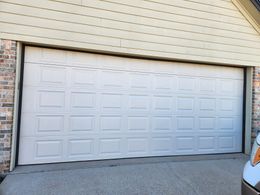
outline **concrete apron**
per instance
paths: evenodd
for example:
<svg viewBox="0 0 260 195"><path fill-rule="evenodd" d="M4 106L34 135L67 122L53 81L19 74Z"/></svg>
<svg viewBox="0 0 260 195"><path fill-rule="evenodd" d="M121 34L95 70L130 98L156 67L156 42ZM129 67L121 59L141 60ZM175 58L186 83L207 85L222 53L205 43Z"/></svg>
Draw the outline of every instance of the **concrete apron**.
<svg viewBox="0 0 260 195"><path fill-rule="evenodd" d="M42 195L51 194L55 195L92 194L108 195L121 194L126 195L130 194L151 195L165 194L184 195L188 194L197 195L234 195L239 195L243 167L249 156L241 154L227 154L223 155L209 155L170 157L142 158L84 162L51 164L47 165L19 166L9 174L0 186L0 195L18 195L22 194L31 195Z"/></svg>
<svg viewBox="0 0 260 195"><path fill-rule="evenodd" d="M133 158L116 159L108 160L103 160L83 161L75 162L53 163L46 164L30 165L21 165L16 167L12 172L8 173L9 175L23 173L45 172L48 171L69 170L76 169L92 168L107 167L127 165L144 164L156 163L177 162L185 162L194 161L209 160L232 159L246 159L250 158L246 155L241 153L231 153L229 154L216 154L196 155L174 156L153 157Z"/></svg>

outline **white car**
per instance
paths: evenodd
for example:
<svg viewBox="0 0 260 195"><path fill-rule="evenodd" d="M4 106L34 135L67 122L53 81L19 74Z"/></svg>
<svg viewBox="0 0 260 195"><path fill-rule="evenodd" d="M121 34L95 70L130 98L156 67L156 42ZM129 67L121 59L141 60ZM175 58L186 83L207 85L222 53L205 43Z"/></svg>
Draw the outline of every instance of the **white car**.
<svg viewBox="0 0 260 195"><path fill-rule="evenodd" d="M251 157L250 161L247 162L244 168L242 186L242 195L260 195L260 135L259 133L254 143L252 150Z"/></svg>

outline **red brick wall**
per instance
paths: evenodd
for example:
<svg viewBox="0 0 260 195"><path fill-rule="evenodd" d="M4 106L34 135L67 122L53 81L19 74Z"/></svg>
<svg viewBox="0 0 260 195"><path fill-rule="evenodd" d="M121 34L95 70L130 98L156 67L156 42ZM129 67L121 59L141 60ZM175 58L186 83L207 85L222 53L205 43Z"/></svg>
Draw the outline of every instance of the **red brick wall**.
<svg viewBox="0 0 260 195"><path fill-rule="evenodd" d="M256 136L256 132L260 132L260 67L256 67L254 68L253 79L253 101L252 118L252 138L255 138Z"/></svg>
<svg viewBox="0 0 260 195"><path fill-rule="evenodd" d="M15 81L16 56L16 42L9 40L0 40L0 173L8 171L10 166L11 146L12 129L13 117L14 95Z"/></svg>

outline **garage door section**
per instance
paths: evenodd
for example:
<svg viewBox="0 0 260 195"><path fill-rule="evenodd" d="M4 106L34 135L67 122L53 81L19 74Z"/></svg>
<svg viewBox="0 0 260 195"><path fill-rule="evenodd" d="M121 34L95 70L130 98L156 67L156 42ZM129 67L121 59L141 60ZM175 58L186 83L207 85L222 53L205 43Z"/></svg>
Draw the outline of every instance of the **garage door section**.
<svg viewBox="0 0 260 195"><path fill-rule="evenodd" d="M19 155L19 164L29 164L74 161L136 157L174 155L220 153L241 152L242 134L243 69L238 68L145 60L109 56L32 47L26 47L25 53L24 76L21 121Z"/></svg>

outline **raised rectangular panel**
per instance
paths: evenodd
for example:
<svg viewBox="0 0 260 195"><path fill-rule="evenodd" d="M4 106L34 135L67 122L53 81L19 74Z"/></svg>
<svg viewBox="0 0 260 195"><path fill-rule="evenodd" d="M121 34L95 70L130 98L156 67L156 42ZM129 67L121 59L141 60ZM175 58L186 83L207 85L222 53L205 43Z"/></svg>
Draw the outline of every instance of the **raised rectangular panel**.
<svg viewBox="0 0 260 195"><path fill-rule="evenodd" d="M194 128L194 117L177 117L177 130L193 130Z"/></svg>
<svg viewBox="0 0 260 195"><path fill-rule="evenodd" d="M215 139L214 137L210 137L204 136L206 137L199 137L198 140L198 148L202 150L211 150L215 148Z"/></svg>
<svg viewBox="0 0 260 195"><path fill-rule="evenodd" d="M127 150L129 154L140 153L147 153L148 151L148 139L146 138L128 138L127 141Z"/></svg>
<svg viewBox="0 0 260 195"><path fill-rule="evenodd" d="M127 67L126 63L128 62L126 61L129 61L124 58L115 56L111 56L97 55L98 56L97 60L98 58L98 63L101 67L106 69L121 70L125 70Z"/></svg>
<svg viewBox="0 0 260 195"><path fill-rule="evenodd" d="M94 108L95 106L95 95L94 93L82 92L72 92L71 95L71 107L74 108Z"/></svg>
<svg viewBox="0 0 260 195"><path fill-rule="evenodd" d="M146 117L141 117L135 116L137 117L128 117L128 130L133 131L147 131L149 126L149 119Z"/></svg>
<svg viewBox="0 0 260 195"><path fill-rule="evenodd" d="M195 64L181 63L175 63L175 67L177 75L184 75L193 76L197 76L201 67L199 66L193 65Z"/></svg>
<svg viewBox="0 0 260 195"><path fill-rule="evenodd" d="M93 140L89 139L77 139L73 140L69 140L68 143L68 154L69 156L88 155L93 155L94 147Z"/></svg>
<svg viewBox="0 0 260 195"><path fill-rule="evenodd" d="M120 116L101 116L100 119L100 129L104 131L120 131L121 129L122 120Z"/></svg>
<svg viewBox="0 0 260 195"><path fill-rule="evenodd" d="M149 89L151 84L150 80L150 76L147 74L130 74L130 88L135 89Z"/></svg>
<svg viewBox="0 0 260 195"><path fill-rule="evenodd" d="M151 142L152 152L170 152L172 149L172 138L168 137L157 137L159 138L155 137L157 138L152 138Z"/></svg>
<svg viewBox="0 0 260 195"><path fill-rule="evenodd" d="M215 129L216 121L216 119L214 118L207 118L202 117L200 118L199 119L199 126L200 130L211 130Z"/></svg>
<svg viewBox="0 0 260 195"><path fill-rule="evenodd" d="M235 96L235 84L233 80L221 80L220 83L220 93L228 94L232 94L232 92Z"/></svg>
<svg viewBox="0 0 260 195"><path fill-rule="evenodd" d="M222 78L233 79L238 79L243 80L244 75L243 70L242 68L225 67L224 67L219 67L218 70L219 75L223 76L222 77Z"/></svg>
<svg viewBox="0 0 260 195"><path fill-rule="evenodd" d="M43 48L27 47L26 46L26 50L24 58L25 58L24 61L27 62L33 62L41 60L42 56L42 50Z"/></svg>
<svg viewBox="0 0 260 195"><path fill-rule="evenodd" d="M216 99L214 98L200 98L199 101L199 109L202 111L215 111L216 107Z"/></svg>
<svg viewBox="0 0 260 195"><path fill-rule="evenodd" d="M55 67L51 67L41 66L40 69L40 83L45 84L65 84L66 80L66 69L64 68Z"/></svg>
<svg viewBox="0 0 260 195"><path fill-rule="evenodd" d="M194 91L195 89L196 79L187 77L179 77L178 80L178 90L183 91Z"/></svg>
<svg viewBox="0 0 260 195"><path fill-rule="evenodd" d="M126 65L128 68L128 70L135 71L146 72L150 72L152 67L151 63L148 62L150 61L140 59L128 58L124 60L126 64Z"/></svg>
<svg viewBox="0 0 260 195"><path fill-rule="evenodd" d="M186 151L193 151L195 148L194 149L195 143L194 137L190 137L186 136L184 137L176 137L176 148L177 152Z"/></svg>
<svg viewBox="0 0 260 195"><path fill-rule="evenodd" d="M32 87L26 87L28 88L23 88L23 100L26 100L22 102L22 106L23 112L34 112L39 109L40 94L37 91L37 90ZM41 110L43 109L47 109L45 108L41 108ZM53 109L53 108L54 107L50 108ZM56 107L55 109L57 109Z"/></svg>
<svg viewBox="0 0 260 195"><path fill-rule="evenodd" d="M153 99L154 105L154 109L157 110L164 111L168 111L172 109L172 97L166 96L155 96Z"/></svg>
<svg viewBox="0 0 260 195"><path fill-rule="evenodd" d="M234 128L234 118L226 118L222 117L224 118L219 118L219 126L221 130L233 130Z"/></svg>
<svg viewBox="0 0 260 195"><path fill-rule="evenodd" d="M70 131L93 131L94 129L95 120L94 116L71 116L70 119Z"/></svg>
<svg viewBox="0 0 260 195"><path fill-rule="evenodd" d="M158 131L168 131L172 130L172 127L171 122L172 124L172 118L170 117L153 117L152 121L153 125L153 130Z"/></svg>
<svg viewBox="0 0 260 195"><path fill-rule="evenodd" d="M239 97L243 97L243 93L244 91L240 89L243 89L244 87L244 80L237 80L236 83L236 95Z"/></svg>
<svg viewBox="0 0 260 195"><path fill-rule="evenodd" d="M21 119L20 129L22 129L22 131L20 131L20 137L25 137L29 136L34 135L36 134L39 128L39 119L36 118L41 116L40 115L36 116L34 115L36 114L28 113L22 113L20 121ZM57 129L53 129L57 132L58 127ZM48 117L50 116L48 115L47 115Z"/></svg>
<svg viewBox="0 0 260 195"><path fill-rule="evenodd" d="M180 111L193 111L194 107L194 99L189 97L178 97L177 100L177 110Z"/></svg>
<svg viewBox="0 0 260 195"><path fill-rule="evenodd" d="M164 61L166 62L159 62L161 63L155 62L151 64L152 66L152 70L154 73L165 74L176 74L176 67L172 66L172 63L168 62Z"/></svg>
<svg viewBox="0 0 260 195"><path fill-rule="evenodd" d="M219 139L219 148L224 149L230 149L234 148L234 137L232 136L220 136Z"/></svg>
<svg viewBox="0 0 260 195"><path fill-rule="evenodd" d="M47 62L51 62L51 63L55 62L59 62L62 63L67 62L67 51L63 50L61 50L55 49L57 50L49 49L42 49L42 56L41 56L43 61Z"/></svg>
<svg viewBox="0 0 260 195"><path fill-rule="evenodd" d="M38 158L48 158L52 157L60 158L62 154L62 141L60 140L46 140L44 141L36 141L36 152L35 157Z"/></svg>
<svg viewBox="0 0 260 195"><path fill-rule="evenodd" d="M71 72L72 76L72 85L76 86L78 85L82 87L83 86L88 87L92 86L92 87L96 85L97 71L91 70L79 69L74 68Z"/></svg>
<svg viewBox="0 0 260 195"><path fill-rule="evenodd" d="M215 74L219 72L219 67L215 66L207 66L207 65L203 67L199 67L199 75L202 79L206 79L210 78L208 79L219 77L217 76L219 75Z"/></svg>
<svg viewBox="0 0 260 195"><path fill-rule="evenodd" d="M104 155L109 154L107 155L116 154L120 154L121 148L120 139L116 139L110 138L112 139L101 139L100 142L100 153Z"/></svg>
<svg viewBox="0 0 260 195"><path fill-rule="evenodd" d="M62 108L64 107L65 97L65 92L57 91L44 91L42 90L38 92L39 94L39 107L42 108Z"/></svg>
<svg viewBox="0 0 260 195"><path fill-rule="evenodd" d="M107 109L120 109L122 106L122 95L120 94L102 94L102 108Z"/></svg>
<svg viewBox="0 0 260 195"><path fill-rule="evenodd" d="M199 87L201 92L211 92L209 93L215 92L216 88L216 81L217 80L213 79L200 78L199 83Z"/></svg>
<svg viewBox="0 0 260 195"><path fill-rule="evenodd" d="M223 111L233 111L234 108L233 103L234 105L234 100L232 99L220 99L220 110Z"/></svg>
<svg viewBox="0 0 260 195"><path fill-rule="evenodd" d="M37 116L37 132L43 132L48 133L55 132L59 132L63 131L64 125L64 117L62 116Z"/></svg>
<svg viewBox="0 0 260 195"><path fill-rule="evenodd" d="M80 52L69 52L68 55L68 62L69 64L73 64L75 66L79 66L90 67L97 68L97 59L99 55L90 53ZM82 69L84 70L83 67Z"/></svg>
<svg viewBox="0 0 260 195"><path fill-rule="evenodd" d="M142 95L130 95L129 98L129 107L130 109L139 110L148 110L149 108L150 100L148 96Z"/></svg>
<svg viewBox="0 0 260 195"><path fill-rule="evenodd" d="M23 78L23 86L37 85L40 84L41 80L42 80L40 74L41 76L41 66L38 65L40 64L34 63L26 63L25 61L24 66L24 75L28 75L30 74L30 75L31 76L27 76ZM29 73L33 72L35 74L31 74ZM42 66L43 69L46 66Z"/></svg>
<svg viewBox="0 0 260 195"><path fill-rule="evenodd" d="M175 81L176 83L176 78L171 76L172 77L168 76L156 75L154 77L154 89L159 90L166 90L170 92L171 91L173 87L173 82Z"/></svg>
<svg viewBox="0 0 260 195"><path fill-rule="evenodd" d="M102 83L102 86L105 88L111 88L109 87L116 88L121 88L125 87L126 81L125 82L126 76L125 78L124 72L118 71L102 71L101 74L100 78Z"/></svg>

